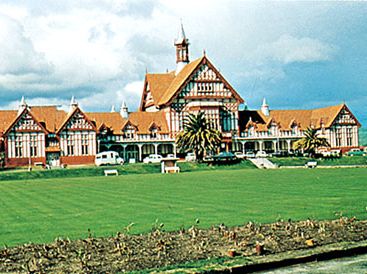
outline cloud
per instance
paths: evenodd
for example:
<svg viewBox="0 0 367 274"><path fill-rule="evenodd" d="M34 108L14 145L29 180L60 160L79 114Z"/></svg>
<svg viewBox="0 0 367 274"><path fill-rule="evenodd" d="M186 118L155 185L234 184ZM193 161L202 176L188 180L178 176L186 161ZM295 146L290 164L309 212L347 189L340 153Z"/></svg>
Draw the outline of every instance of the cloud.
<svg viewBox="0 0 367 274"><path fill-rule="evenodd" d="M0 54L0 75L18 75L20 76L28 74L43 74L52 72L53 67L45 58L44 54L38 51L36 51L32 42L25 34L23 27L16 21L8 17L0 15L0 43L1 47ZM6 85L6 79L4 79L0 84Z"/></svg>
<svg viewBox="0 0 367 274"><path fill-rule="evenodd" d="M313 39L308 37L297 38L290 35L281 35L279 39L271 43L264 45L259 46L256 53L259 58L265 60L270 60L279 62L283 64L288 64L296 62L302 62L309 63L313 62L330 61L336 53L336 47L323 42L322 42L317 39Z"/></svg>

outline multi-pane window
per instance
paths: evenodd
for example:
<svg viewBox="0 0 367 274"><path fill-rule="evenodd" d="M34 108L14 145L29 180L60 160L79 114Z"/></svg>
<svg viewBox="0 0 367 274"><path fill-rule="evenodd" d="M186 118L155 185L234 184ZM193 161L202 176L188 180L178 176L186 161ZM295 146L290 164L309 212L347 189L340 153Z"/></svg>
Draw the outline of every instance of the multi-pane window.
<svg viewBox="0 0 367 274"><path fill-rule="evenodd" d="M37 136L35 135L31 135L30 138L30 156L32 157L36 157L37 155Z"/></svg>
<svg viewBox="0 0 367 274"><path fill-rule="evenodd" d="M353 137L352 132L352 128L347 128L346 135L347 146L352 146L352 135Z"/></svg>
<svg viewBox="0 0 367 274"><path fill-rule="evenodd" d="M70 134L67 138L67 155L71 156L74 155L74 151L75 143L71 135Z"/></svg>
<svg viewBox="0 0 367 274"><path fill-rule="evenodd" d="M15 139L15 157L19 157L19 158L23 156L23 145L22 136L16 136Z"/></svg>
<svg viewBox="0 0 367 274"><path fill-rule="evenodd" d="M88 135L84 134L82 135L81 136L81 149L82 155L88 155Z"/></svg>
<svg viewBox="0 0 367 274"><path fill-rule="evenodd" d="M150 137L153 138L157 138L157 134L158 132L157 128L152 128L151 131Z"/></svg>
<svg viewBox="0 0 367 274"><path fill-rule="evenodd" d="M131 126L127 126L124 131L125 135L125 138L129 139L133 139L135 135L135 128Z"/></svg>
<svg viewBox="0 0 367 274"><path fill-rule="evenodd" d="M341 146L342 136L341 128L336 128L336 145L337 147Z"/></svg>

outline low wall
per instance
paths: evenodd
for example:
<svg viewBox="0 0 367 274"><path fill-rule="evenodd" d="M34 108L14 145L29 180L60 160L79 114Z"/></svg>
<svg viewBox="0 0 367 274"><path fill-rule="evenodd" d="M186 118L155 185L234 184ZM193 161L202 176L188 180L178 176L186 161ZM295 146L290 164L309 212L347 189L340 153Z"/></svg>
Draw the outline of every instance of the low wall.
<svg viewBox="0 0 367 274"><path fill-rule="evenodd" d="M60 158L60 164L74 165L83 164L90 164L94 163L95 157L96 156L63 156L61 157Z"/></svg>
<svg viewBox="0 0 367 274"><path fill-rule="evenodd" d="M7 158L5 161L5 166L8 167L26 166L30 165L29 164L29 158ZM31 158L31 163L32 167L36 162L42 162L45 166L46 162L46 158L44 157L34 157L36 158Z"/></svg>

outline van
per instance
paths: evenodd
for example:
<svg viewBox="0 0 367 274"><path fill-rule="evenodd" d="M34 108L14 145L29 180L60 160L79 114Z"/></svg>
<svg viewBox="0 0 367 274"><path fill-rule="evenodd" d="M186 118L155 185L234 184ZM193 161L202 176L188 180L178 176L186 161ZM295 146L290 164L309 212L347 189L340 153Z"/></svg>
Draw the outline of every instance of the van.
<svg viewBox="0 0 367 274"><path fill-rule="evenodd" d="M107 151L99 153L98 153L95 158L95 164L96 166L109 165L123 165L124 163L124 161L121 157L120 158L118 153L114 151Z"/></svg>

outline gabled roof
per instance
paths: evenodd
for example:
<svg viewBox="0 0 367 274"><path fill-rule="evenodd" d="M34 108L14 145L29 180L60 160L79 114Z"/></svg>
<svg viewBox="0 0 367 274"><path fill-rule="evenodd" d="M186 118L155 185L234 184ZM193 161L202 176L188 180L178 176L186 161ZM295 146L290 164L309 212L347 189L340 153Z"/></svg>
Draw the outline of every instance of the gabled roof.
<svg viewBox="0 0 367 274"><path fill-rule="evenodd" d="M60 110L55 106L32 106L31 105L30 110L32 112L39 122L44 124L48 132L54 133L58 130L61 125L67 114L64 110Z"/></svg>
<svg viewBox="0 0 367 274"><path fill-rule="evenodd" d="M259 131L262 127L264 130L264 126L268 127L270 121L275 122L278 124L281 130L291 130L294 123L298 125L300 129L304 130L309 127L320 128L323 123L326 128L331 126L337 117L341 110L345 108L351 113L345 104L341 104L339 105L326 107L322 108L306 110L270 110L269 116L265 116L261 111L249 111L251 110L240 111L240 130L244 129L248 123L250 116L252 121L256 122ZM360 125L356 118L358 127Z"/></svg>
<svg viewBox="0 0 367 274"><path fill-rule="evenodd" d="M146 76L146 80L149 85L150 89L154 102L159 102L161 98L170 86L172 82L175 78L175 73L173 72L169 72L171 73L157 74L147 74Z"/></svg>
<svg viewBox="0 0 367 274"><path fill-rule="evenodd" d="M202 57L197 59L191 62L184 67L172 81L170 85L163 94L158 102L159 105L165 104L171 100L176 94L184 84L186 81L190 80L189 78L193 73L206 57L204 56Z"/></svg>
<svg viewBox="0 0 367 274"><path fill-rule="evenodd" d="M0 110L0 133L5 133L15 120L17 116L17 111L15 110Z"/></svg>
<svg viewBox="0 0 367 274"><path fill-rule="evenodd" d="M61 124L56 133L60 133L65 127L72 117L78 112L82 115L85 120L91 125L93 130L97 131L97 129L96 127L90 120L86 115L79 107L75 107L73 111L69 112L68 114Z"/></svg>
<svg viewBox="0 0 367 274"><path fill-rule="evenodd" d="M47 134L47 130L46 129L37 119L32 113L28 107L26 107L26 109L25 107L21 113L18 113L17 111L17 115L13 122L10 124L4 133L5 135L9 133L9 132L14 126L23 116L27 112L41 129L41 131L42 131Z"/></svg>
<svg viewBox="0 0 367 274"><path fill-rule="evenodd" d="M173 100L187 83L191 80L191 78L196 70L203 64L207 64L218 76L224 83L228 89L230 89L233 95L242 103L244 101L238 93L234 89L225 79L209 60L205 55L187 64L176 76L175 72L171 72L164 74L147 74L145 80L145 87L143 97L141 103L140 110L144 110L144 98L146 94L146 89L148 85L154 101L154 105L158 106L167 104Z"/></svg>
<svg viewBox="0 0 367 274"><path fill-rule="evenodd" d="M136 112L130 113L129 117L129 121L130 121L137 126L140 134L149 134L150 132L150 127L152 123L155 123L160 129L159 133L169 133L167 122L165 118L165 114L163 111L153 112L148 112L138 111L140 112Z"/></svg>
<svg viewBox="0 0 367 274"><path fill-rule="evenodd" d="M127 121L117 112L87 112L86 114L87 116L90 120L95 122L96 124L97 129L100 130L103 125L113 131L114 134L121 134L122 132L122 128L123 124Z"/></svg>

